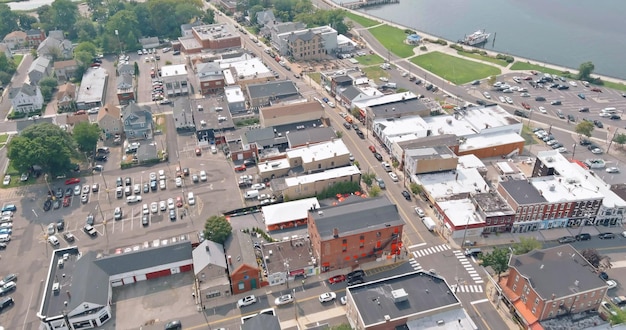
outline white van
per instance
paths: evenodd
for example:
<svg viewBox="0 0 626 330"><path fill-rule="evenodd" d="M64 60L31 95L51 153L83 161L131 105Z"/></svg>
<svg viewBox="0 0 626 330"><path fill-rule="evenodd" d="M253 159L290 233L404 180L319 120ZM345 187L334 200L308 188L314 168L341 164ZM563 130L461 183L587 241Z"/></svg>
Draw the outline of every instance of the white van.
<svg viewBox="0 0 626 330"><path fill-rule="evenodd" d="M428 217L421 218L423 223L429 231L433 232L436 228L436 224L432 218Z"/></svg>
<svg viewBox="0 0 626 330"><path fill-rule="evenodd" d="M188 204L191 205L195 205L195 198L193 192L189 192L188 194L187 201L188 199Z"/></svg>
<svg viewBox="0 0 626 330"><path fill-rule="evenodd" d="M617 109L613 107L609 107L602 109L601 112L606 113L613 114L617 113Z"/></svg>
<svg viewBox="0 0 626 330"><path fill-rule="evenodd" d="M244 198L247 199L256 199L259 195L259 191L257 190L249 190L245 192Z"/></svg>

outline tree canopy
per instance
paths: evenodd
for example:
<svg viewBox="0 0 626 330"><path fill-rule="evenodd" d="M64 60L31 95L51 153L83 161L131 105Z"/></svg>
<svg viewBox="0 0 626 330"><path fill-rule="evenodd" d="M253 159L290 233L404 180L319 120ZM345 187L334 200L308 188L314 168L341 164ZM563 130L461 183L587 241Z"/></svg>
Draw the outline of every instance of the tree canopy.
<svg viewBox="0 0 626 330"><path fill-rule="evenodd" d="M498 277L508 269L508 265L510 253L509 249L505 248L495 247L491 253L483 253L481 257L482 262L483 266L490 266L497 273Z"/></svg>
<svg viewBox="0 0 626 330"><path fill-rule="evenodd" d="M613 138L613 142L614 142L619 145L623 147L624 144L626 144L626 134L622 133L618 133L620 134L615 134Z"/></svg>
<svg viewBox="0 0 626 330"><path fill-rule="evenodd" d="M9 33L13 31L18 29L18 16L15 12L11 11L10 7L4 3L0 3L0 22L3 22L0 25L0 39L2 39Z"/></svg>
<svg viewBox="0 0 626 330"><path fill-rule="evenodd" d="M44 172L54 175L62 174L71 169L71 163L70 159L75 149L74 141L69 134L54 124L48 123L40 123L29 126L25 129L17 136L10 141L8 145L8 156L13 162L14 167L21 172L25 172L34 165L40 165Z"/></svg>
<svg viewBox="0 0 626 330"><path fill-rule="evenodd" d="M595 126L592 122L587 121L583 121L576 125L575 130L576 133L589 137L591 136Z"/></svg>
<svg viewBox="0 0 626 330"><path fill-rule="evenodd" d="M204 228L204 234L206 239L220 244L224 244L227 239L231 234L232 230L232 226L231 225L224 216L212 216L206 220Z"/></svg>
<svg viewBox="0 0 626 330"><path fill-rule="evenodd" d="M73 137L77 144L80 151L85 152L94 152L98 141L100 137L101 130L97 123L81 122L75 125L73 131Z"/></svg>
<svg viewBox="0 0 626 330"><path fill-rule="evenodd" d="M542 243L536 239L532 237L528 238L524 237L520 237L520 242L516 243L512 245L513 254L518 255L524 254L536 249L541 249L542 247Z"/></svg>
<svg viewBox="0 0 626 330"><path fill-rule="evenodd" d="M588 81L593 79L591 79L591 74L592 74L595 68L594 64L590 61L580 64L579 69L578 79L580 80L584 80Z"/></svg>

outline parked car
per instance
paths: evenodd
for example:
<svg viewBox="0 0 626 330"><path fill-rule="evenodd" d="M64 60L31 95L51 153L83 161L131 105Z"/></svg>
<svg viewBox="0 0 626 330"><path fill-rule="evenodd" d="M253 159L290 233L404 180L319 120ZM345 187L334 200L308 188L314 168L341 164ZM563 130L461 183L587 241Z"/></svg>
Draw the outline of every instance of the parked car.
<svg viewBox="0 0 626 330"><path fill-rule="evenodd" d="M279 306L287 304L293 302L294 300L293 296L291 294L287 294L276 298L275 301L275 305Z"/></svg>
<svg viewBox="0 0 626 330"><path fill-rule="evenodd" d="M402 193L401 193L406 200L409 201L411 200L411 197L409 192L405 190L403 190Z"/></svg>
<svg viewBox="0 0 626 330"><path fill-rule="evenodd" d="M329 283L332 284L338 283L342 282L346 280L346 276L344 275L337 275L328 279Z"/></svg>
<svg viewBox="0 0 626 330"><path fill-rule="evenodd" d="M576 238L572 236L566 236L559 238L558 241L561 244L571 243L576 241Z"/></svg>
<svg viewBox="0 0 626 330"><path fill-rule="evenodd" d="M253 295L248 295L238 300L237 305L238 308L245 307L243 306L248 306L257 302L257 298Z"/></svg>
<svg viewBox="0 0 626 330"><path fill-rule="evenodd" d="M332 301L336 299L336 294L333 292L327 292L320 295L319 298L320 303L328 302Z"/></svg>
<svg viewBox="0 0 626 330"><path fill-rule="evenodd" d="M75 236L70 232L66 232L63 234L63 238L69 243L74 242L75 240Z"/></svg>
<svg viewBox="0 0 626 330"><path fill-rule="evenodd" d="M392 181L397 182L399 181L397 180L399 180L397 175L393 172L389 172L389 175L392 180Z"/></svg>

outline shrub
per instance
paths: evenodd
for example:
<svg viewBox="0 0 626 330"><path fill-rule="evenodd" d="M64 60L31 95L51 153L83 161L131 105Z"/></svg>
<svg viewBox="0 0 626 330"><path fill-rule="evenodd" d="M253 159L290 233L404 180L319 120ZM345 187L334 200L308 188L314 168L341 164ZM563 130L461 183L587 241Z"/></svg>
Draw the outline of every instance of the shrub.
<svg viewBox="0 0 626 330"><path fill-rule="evenodd" d="M334 197L338 194L346 194L355 192L360 191L359 182L339 182L332 185L325 189L317 195L317 199L322 199Z"/></svg>

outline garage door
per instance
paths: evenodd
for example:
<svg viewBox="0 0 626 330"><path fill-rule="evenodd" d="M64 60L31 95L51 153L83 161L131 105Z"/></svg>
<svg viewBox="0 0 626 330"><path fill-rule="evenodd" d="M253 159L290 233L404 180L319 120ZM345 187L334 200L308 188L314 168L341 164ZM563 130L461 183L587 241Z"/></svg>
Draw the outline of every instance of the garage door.
<svg viewBox="0 0 626 330"><path fill-rule="evenodd" d="M143 281L147 279L146 275L144 274L140 275L136 275L135 278L136 281Z"/></svg>
<svg viewBox="0 0 626 330"><path fill-rule="evenodd" d="M192 265L184 265L186 266L181 266L180 268L180 272L184 272L191 271L192 269Z"/></svg>
<svg viewBox="0 0 626 330"><path fill-rule="evenodd" d="M134 277L126 277L128 278L123 278L122 280L124 285L135 283L135 281Z"/></svg>
<svg viewBox="0 0 626 330"><path fill-rule="evenodd" d="M148 279L152 279L170 275L170 270L168 269L160 271L145 274L147 278Z"/></svg>
<svg viewBox="0 0 626 330"><path fill-rule="evenodd" d="M114 280L116 281L112 281L111 284L112 287L118 287L123 285L123 284L122 280Z"/></svg>

